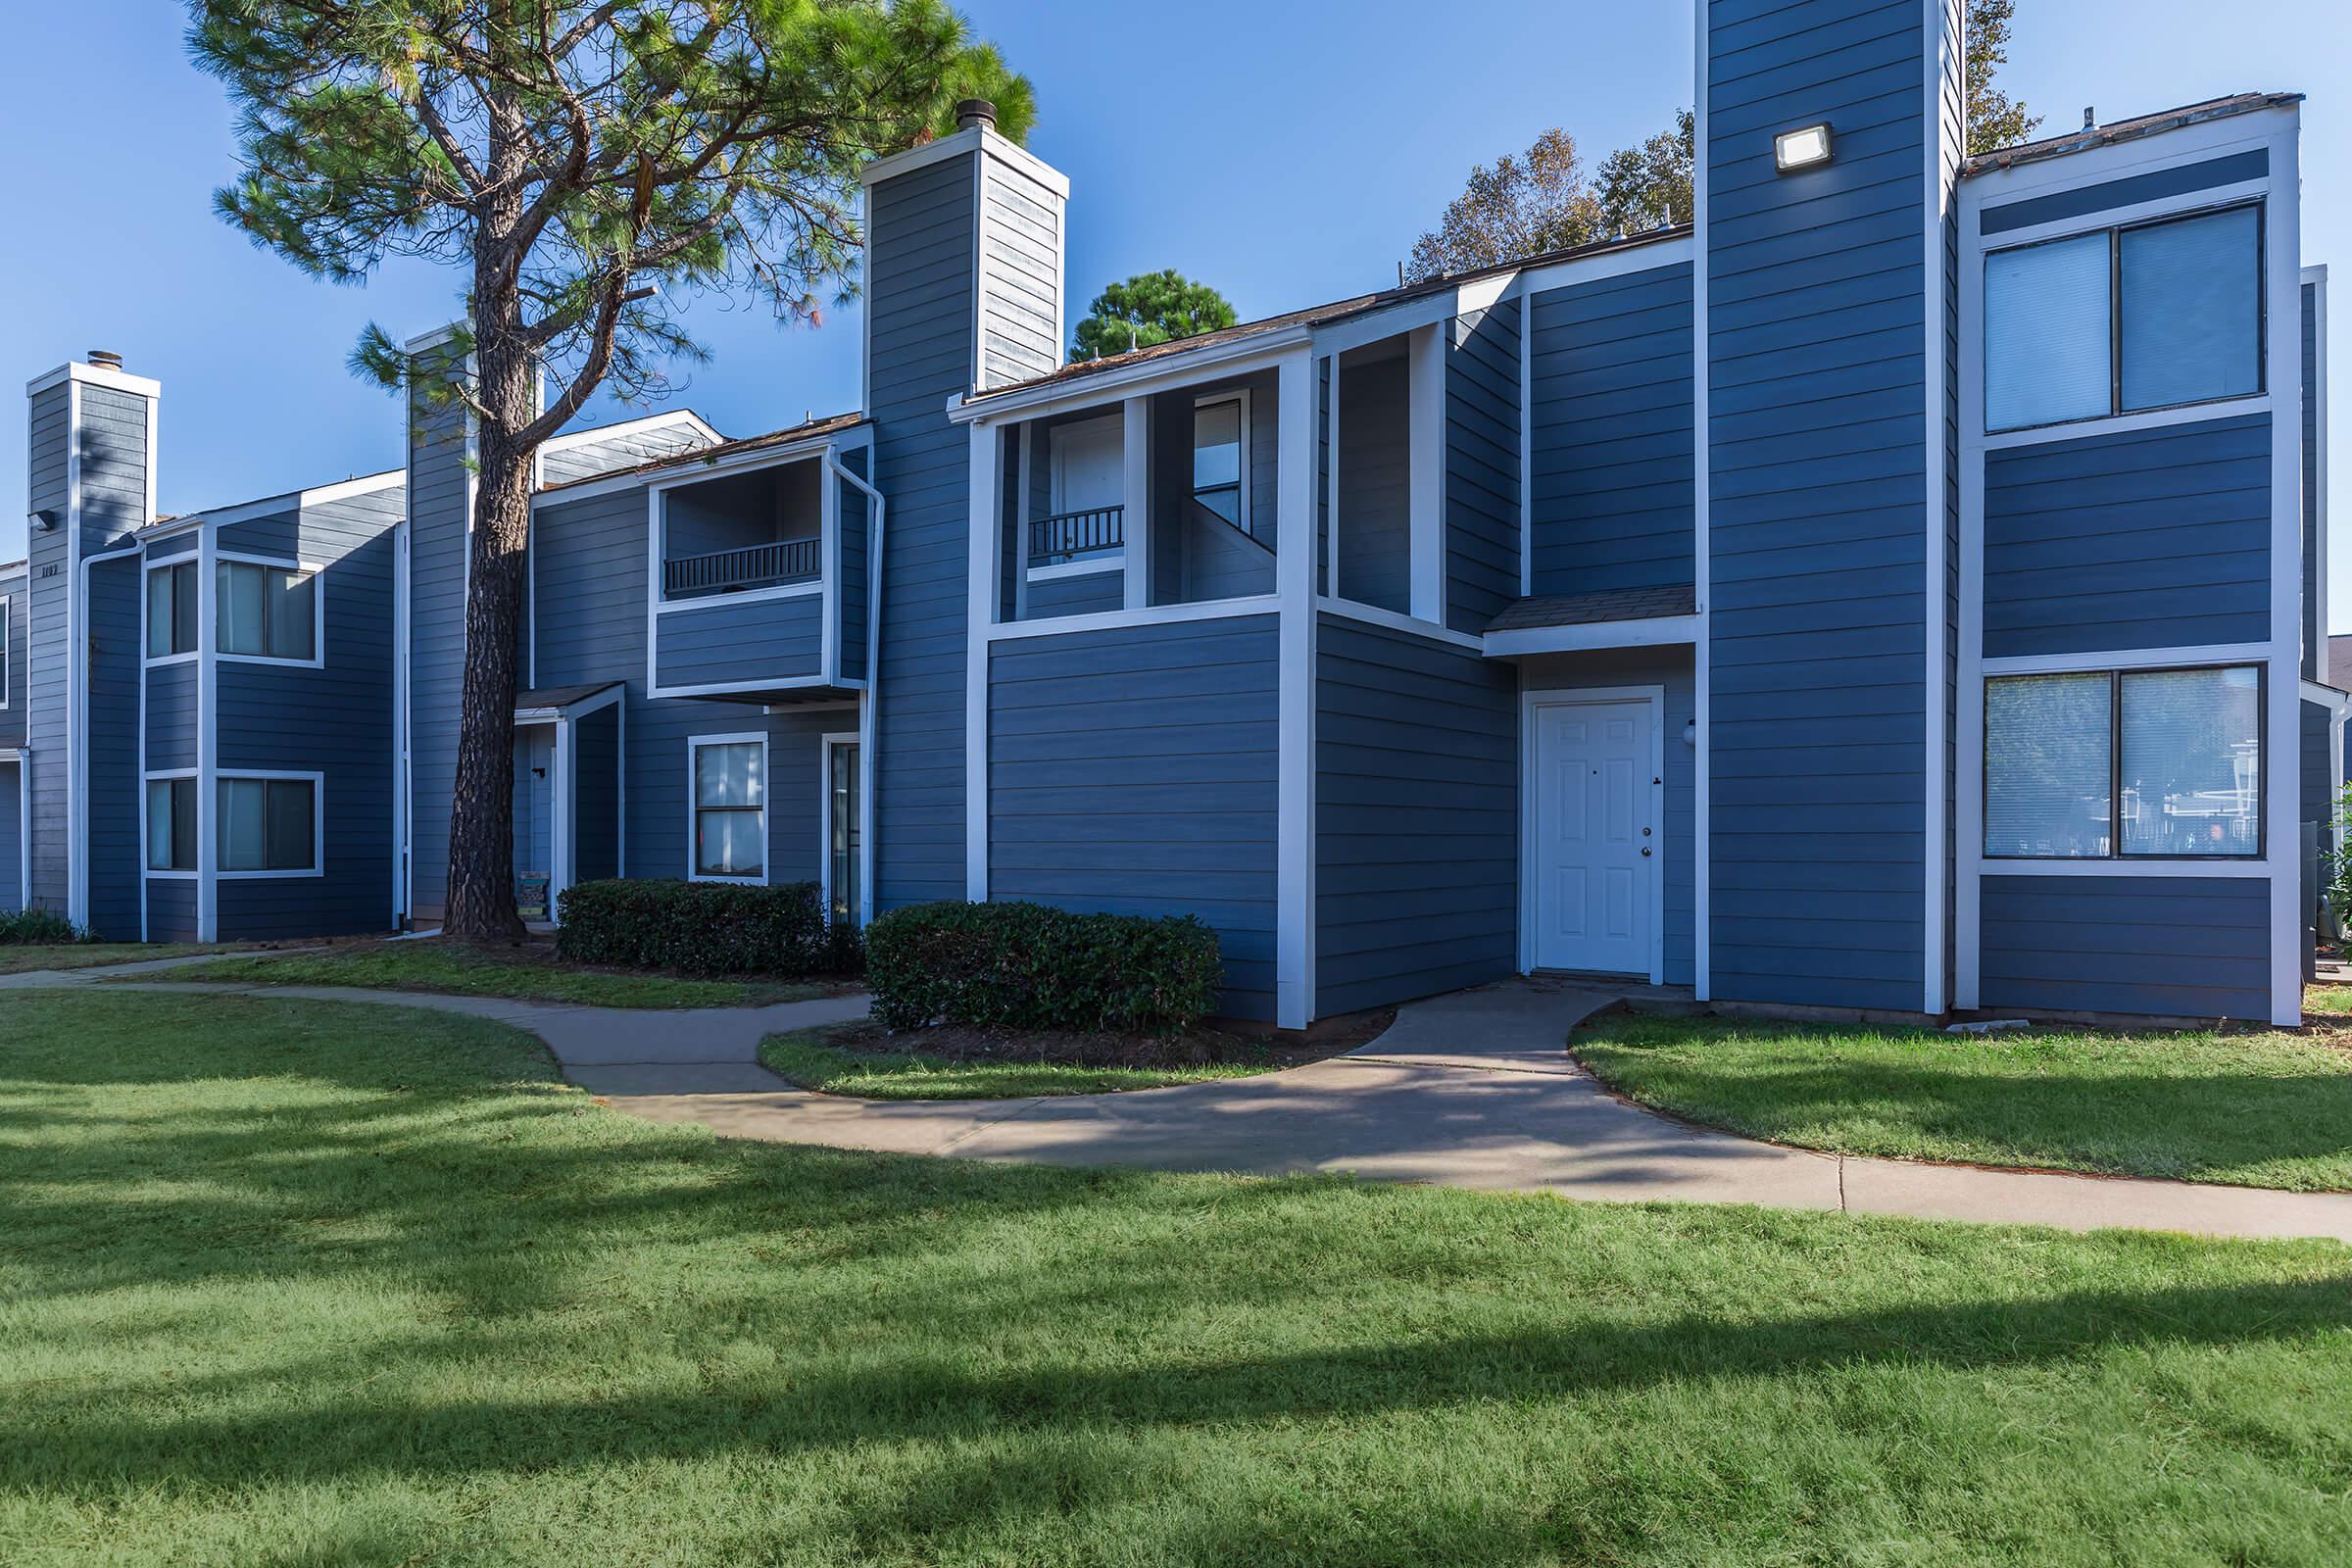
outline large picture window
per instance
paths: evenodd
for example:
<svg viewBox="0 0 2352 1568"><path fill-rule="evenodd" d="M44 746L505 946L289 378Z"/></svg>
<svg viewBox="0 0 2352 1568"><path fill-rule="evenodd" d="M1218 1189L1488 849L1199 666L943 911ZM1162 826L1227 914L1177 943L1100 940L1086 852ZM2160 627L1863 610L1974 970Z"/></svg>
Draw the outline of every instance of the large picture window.
<svg viewBox="0 0 2352 1568"><path fill-rule="evenodd" d="M2263 677L2257 666L2002 676L1986 681L1984 855L1989 858L2259 858L2262 854Z"/></svg>
<svg viewBox="0 0 2352 1568"><path fill-rule="evenodd" d="M1985 429L1999 432L2250 396L2264 391L2262 207L2253 204L1992 252L1985 257Z"/></svg>
<svg viewBox="0 0 2352 1568"><path fill-rule="evenodd" d="M298 567L224 559L217 564L217 582L219 653L235 657L309 662L317 656L317 574Z"/></svg>
<svg viewBox="0 0 2352 1568"><path fill-rule="evenodd" d="M760 736L729 736L694 740L689 743L692 797L692 877L697 880L763 881L765 874L764 774L766 742Z"/></svg>
<svg viewBox="0 0 2352 1568"><path fill-rule="evenodd" d="M224 874L316 874L320 868L318 818L318 783L310 778L251 777L222 776L218 782L218 869Z"/></svg>

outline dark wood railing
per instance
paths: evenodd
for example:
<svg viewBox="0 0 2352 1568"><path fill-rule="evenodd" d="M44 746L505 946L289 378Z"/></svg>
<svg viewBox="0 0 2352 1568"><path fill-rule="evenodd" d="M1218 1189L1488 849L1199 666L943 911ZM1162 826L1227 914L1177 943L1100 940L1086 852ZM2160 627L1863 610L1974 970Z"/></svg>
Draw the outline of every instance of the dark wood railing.
<svg viewBox="0 0 2352 1568"><path fill-rule="evenodd" d="M665 560L662 565L665 598L734 592L813 579L820 575L820 541L814 537Z"/></svg>
<svg viewBox="0 0 2352 1568"><path fill-rule="evenodd" d="M1124 547L1123 505L1034 519L1030 526L1030 558L1033 563L1050 563L1083 555Z"/></svg>

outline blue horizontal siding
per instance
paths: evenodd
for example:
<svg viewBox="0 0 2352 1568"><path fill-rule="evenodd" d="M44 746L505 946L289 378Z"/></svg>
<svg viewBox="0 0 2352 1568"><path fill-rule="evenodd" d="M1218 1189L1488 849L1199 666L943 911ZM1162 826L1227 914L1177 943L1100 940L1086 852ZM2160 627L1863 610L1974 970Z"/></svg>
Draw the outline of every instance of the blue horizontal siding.
<svg viewBox="0 0 2352 1568"><path fill-rule="evenodd" d="M2049 195L1984 207L1980 215L1980 230L1986 236L2229 185L2265 178L2269 172L2268 149L2256 149L2154 172L2106 181Z"/></svg>
<svg viewBox="0 0 2352 1568"><path fill-rule="evenodd" d="M2267 1020L2269 1013L2269 882L2262 879L2068 876L1985 877L1982 889L1982 1004L1985 1007Z"/></svg>
<svg viewBox="0 0 2352 1568"><path fill-rule="evenodd" d="M656 620L656 679L661 687L729 686L755 688L764 683L816 676L820 671L824 594L814 593L788 598L743 602L723 599L710 606L662 611Z"/></svg>
<svg viewBox="0 0 2352 1568"><path fill-rule="evenodd" d="M1530 356L1533 592L1540 595L1690 584L1694 580L1693 302L1691 266L1683 264L1538 294L1532 300Z"/></svg>
<svg viewBox="0 0 2352 1568"><path fill-rule="evenodd" d="M2272 430L2268 414L1999 450L1987 455L1984 506L1984 653L1988 658L2268 641L2269 627Z"/></svg>
<svg viewBox="0 0 2352 1568"><path fill-rule="evenodd" d="M1220 1009L1234 1016L1269 1020L1274 1014L1278 738L1277 619L1264 615L998 642L991 651L989 693L989 892L993 900L1032 900L1071 908L1150 915L1194 913L1217 931L1225 961Z"/></svg>
<svg viewBox="0 0 2352 1568"><path fill-rule="evenodd" d="M145 672L147 730L145 767L149 772L198 767L198 665L192 662L149 667Z"/></svg>
<svg viewBox="0 0 2352 1568"><path fill-rule="evenodd" d="M1516 964L1518 895L1517 679L1509 666L1446 644L1327 614L1320 619L1316 689L1316 1016L1330 1016L1506 977Z"/></svg>
<svg viewBox="0 0 2352 1568"><path fill-rule="evenodd" d="M1510 299L1450 322L1446 352L1446 612L1448 624L1457 630L1480 633L1496 612L1520 594L1520 522L1522 306Z"/></svg>
<svg viewBox="0 0 2352 1568"><path fill-rule="evenodd" d="M1032 581L1027 584L1026 619L1039 619L1117 610L1124 604L1124 571L1120 567L1106 570Z"/></svg>

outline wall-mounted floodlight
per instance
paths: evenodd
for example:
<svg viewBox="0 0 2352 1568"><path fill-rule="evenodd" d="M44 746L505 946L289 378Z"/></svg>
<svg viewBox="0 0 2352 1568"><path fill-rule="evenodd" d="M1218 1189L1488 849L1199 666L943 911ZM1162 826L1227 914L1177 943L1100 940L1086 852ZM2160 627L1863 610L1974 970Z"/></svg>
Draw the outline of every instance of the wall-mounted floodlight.
<svg viewBox="0 0 2352 1568"><path fill-rule="evenodd" d="M1778 172L1787 173L1813 168L1830 162L1833 154L1832 128L1825 122L1776 135L1774 146L1776 166Z"/></svg>
<svg viewBox="0 0 2352 1568"><path fill-rule="evenodd" d="M45 509L29 513L28 517L28 525L31 531L44 533L54 531L60 522L57 514L53 511Z"/></svg>

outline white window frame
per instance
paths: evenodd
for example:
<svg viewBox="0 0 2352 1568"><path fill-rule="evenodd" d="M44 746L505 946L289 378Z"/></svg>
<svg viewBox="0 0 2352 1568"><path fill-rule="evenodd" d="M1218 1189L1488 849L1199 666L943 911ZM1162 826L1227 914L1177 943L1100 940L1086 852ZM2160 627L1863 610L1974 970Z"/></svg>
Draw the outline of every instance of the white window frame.
<svg viewBox="0 0 2352 1568"><path fill-rule="evenodd" d="M1199 487L1192 483L1189 466L1198 451L1198 419L1201 409L1232 401L1239 405L1239 460L1238 527L1254 538L1252 499L1253 475L1251 458L1252 422L1251 390L1249 386L1234 386L1197 393L1194 399L1195 431L1193 442L1188 446L1188 498L1198 501Z"/></svg>
<svg viewBox="0 0 2352 1568"><path fill-rule="evenodd" d="M1988 440L2025 437L2064 430L2070 439L2081 427L2113 427L2126 420L2158 421L2194 410L2202 417L2227 417L2227 414L2208 413L2235 404L2266 405L2272 396L2271 316L2275 307L2270 278L2272 214L2266 192L2217 197L2203 204L2123 218L2108 213L2104 221L2048 232L2030 230L2034 237L1984 245L1977 267L1979 299L1989 299L1989 271L1995 260L2004 255L2102 235L2108 246L2110 286L2108 302L2109 396L2106 412L2034 424L1993 426L1986 422L1988 396L1981 390L1975 416ZM2124 234L2247 210L2256 214L2256 308L2257 386L2251 391L2135 409L2123 407L2123 286L2121 257ZM1989 371L1991 323L1988 312L1981 312L1978 351Z"/></svg>
<svg viewBox="0 0 2352 1568"><path fill-rule="evenodd" d="M0 710L9 710L13 672L11 629L12 596L0 593ZM142 634L142 653L144 642Z"/></svg>
<svg viewBox="0 0 2352 1568"><path fill-rule="evenodd" d="M832 780L834 752L843 746L858 747L861 736L856 731L823 734L819 742L818 879L821 906L829 922L833 906L832 868L833 804ZM864 881L869 868L864 864L864 836L860 830L858 857L860 879L860 907L853 907L849 916L855 925L863 927ZM857 771L861 797L864 786L861 754Z"/></svg>
<svg viewBox="0 0 2352 1568"><path fill-rule="evenodd" d="M214 554L216 575L221 564L232 564L287 571L307 578L313 583L313 656L306 660L276 656L231 653L222 648L219 625L212 627L212 644L217 662L293 668L324 668L326 649L326 587L323 564L217 549ZM220 615L219 594L215 593L214 615Z"/></svg>
<svg viewBox="0 0 2352 1568"><path fill-rule="evenodd" d="M192 550L166 558L146 560L140 578L141 654L143 669L192 662L201 658L206 644L203 616L203 569L200 551ZM151 634L151 575L159 571L168 571L183 565L191 567L196 576L198 602L196 646L187 650L161 656L151 656L148 651Z"/></svg>
<svg viewBox="0 0 2352 1568"><path fill-rule="evenodd" d="M686 742L686 869L688 881L754 886L769 886L773 858L773 841L767 804L767 787L771 780L768 735L763 731L690 735ZM697 789L699 751L707 747L755 744L760 748L760 779L762 795L760 810L762 847L761 873L756 877L705 874L699 870L696 838L700 809Z"/></svg>
<svg viewBox="0 0 2352 1568"><path fill-rule="evenodd" d="M278 770L240 768L220 768L215 771L210 801L200 805L200 811L208 809L213 813L216 856L220 838L219 818L220 783L235 781L309 781L314 787L313 856L309 868L245 870L217 869L212 873L218 881L315 879L325 876L324 854L325 773L315 770Z"/></svg>
<svg viewBox="0 0 2352 1568"><path fill-rule="evenodd" d="M142 777L140 858L143 875L151 879L195 881L202 877L203 838L202 820L204 811L202 777L199 768L186 768L147 770ZM149 850L145 825L147 818L146 786L158 782L172 782L185 780L194 785L197 796L197 844L191 847L197 863L188 869L157 868L147 864Z"/></svg>

